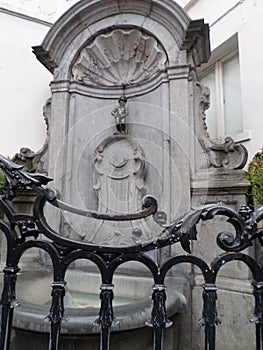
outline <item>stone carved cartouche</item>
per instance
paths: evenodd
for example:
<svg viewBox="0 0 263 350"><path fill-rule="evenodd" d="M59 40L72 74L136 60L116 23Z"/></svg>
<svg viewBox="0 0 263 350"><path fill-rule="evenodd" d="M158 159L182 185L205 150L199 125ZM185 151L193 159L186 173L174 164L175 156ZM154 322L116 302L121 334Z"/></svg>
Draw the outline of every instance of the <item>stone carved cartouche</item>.
<svg viewBox="0 0 263 350"><path fill-rule="evenodd" d="M94 163L94 189L97 193L98 201L98 211L104 213L134 212L141 208L142 199L146 191L145 178L146 170L146 166L143 149L138 145L136 141L127 135L120 133L105 139L97 148L95 152ZM91 240L102 244L117 245L124 245L133 243L139 239L149 239L151 236L145 220L133 222L101 222Z"/></svg>

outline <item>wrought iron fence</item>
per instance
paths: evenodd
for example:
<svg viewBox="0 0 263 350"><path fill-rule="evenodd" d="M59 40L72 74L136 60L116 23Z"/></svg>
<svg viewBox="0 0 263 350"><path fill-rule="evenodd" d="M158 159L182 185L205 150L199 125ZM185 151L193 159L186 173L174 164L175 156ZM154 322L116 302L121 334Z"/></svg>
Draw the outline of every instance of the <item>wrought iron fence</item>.
<svg viewBox="0 0 263 350"><path fill-rule="evenodd" d="M219 323L216 304L217 300L217 291L216 280L221 267L227 263L235 260L244 262L250 270L253 278L252 284L255 303L254 314L250 320L256 325L256 349L263 349L262 341L263 337L263 272L262 261L257 262L254 258L242 252L256 240L262 244L262 229L258 228L258 223L263 217L263 207L253 212L245 205L238 213L222 203L207 205L191 211L182 217L165 226L159 236L149 241L125 247L113 247L101 246L72 240L64 237L50 227L44 215L44 207L47 202L54 206L73 213L98 219L120 221L141 219L154 214L157 210L157 203L155 199L149 196L144 199L142 211L131 214L120 214L116 215L104 214L93 211L80 210L61 201L57 192L51 188L45 187L51 179L39 174L30 174L22 171L20 166L0 156L0 167L4 173L6 181L5 191L0 197L0 205L5 215L5 219L0 220L0 228L7 240L7 254L2 295L2 313L0 350L9 350L13 313L14 308L20 304L16 299L16 284L19 262L24 252L31 248L36 247L42 249L48 253L52 261L53 270L52 301L48 318L51 324L49 350L58 350L59 336L64 315L65 275L68 267L73 261L83 258L87 259L96 264L99 269L102 281L100 294L101 306L96 323L101 329L101 350L110 350L110 332L112 325L119 321L115 318L112 303L114 297L113 280L114 273L119 266L128 261L136 261L145 265L153 276L152 307L151 318L148 323L153 329L153 349L161 350L164 327L170 326L166 311L166 298L165 277L172 267L184 263L191 263L199 268L204 278L203 293L203 306L202 317L199 321L205 328L205 349L215 349L216 327ZM190 242L197 239L196 223L213 219L217 215L224 215L233 226L236 236L229 232L221 232L217 237L217 244L223 250L222 254L214 259L210 265L200 258L190 254ZM28 188L33 189L37 194L32 214L16 213L10 204L18 191L22 191ZM188 254L172 256L158 266L154 260L147 255L148 251L165 247L179 243ZM40 233L49 240L40 239Z"/></svg>

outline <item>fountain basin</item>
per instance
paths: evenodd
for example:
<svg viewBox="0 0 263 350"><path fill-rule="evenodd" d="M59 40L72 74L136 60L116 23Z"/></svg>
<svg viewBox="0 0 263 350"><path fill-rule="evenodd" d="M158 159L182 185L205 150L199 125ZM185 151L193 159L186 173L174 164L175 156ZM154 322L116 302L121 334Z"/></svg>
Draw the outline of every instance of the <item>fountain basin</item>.
<svg viewBox="0 0 263 350"><path fill-rule="evenodd" d="M100 303L99 297L101 280L98 273L86 272L72 269L68 271L66 276L67 284L67 289L65 299L65 314L68 318L62 325L61 334L96 334L100 332L99 327L93 325L94 321L98 318ZM49 332L50 327L49 323L44 321L48 314L51 300L50 275L46 270L30 271L21 273L18 277L17 286L17 298L21 304L15 311L13 324L14 328L47 333ZM151 296L152 290L152 279L145 276L139 276L116 275L113 281L115 286L114 291L114 313L121 323L112 329L113 332L133 329L144 327L146 321L150 319L152 304ZM171 277L166 278L165 283L167 287L167 312L169 317L185 311L188 291L188 285L187 280L183 277ZM86 295L86 300L82 299Z"/></svg>
<svg viewBox="0 0 263 350"><path fill-rule="evenodd" d="M116 327L112 328L111 345L112 350L122 349L131 350L136 346L148 350L152 349L152 329L145 326L145 322L150 320L152 305L151 295L152 291L152 279L146 276L116 275L114 279L114 310L115 316L120 322ZM66 276L68 288L65 298L65 311L66 319L61 328L60 349L66 350L77 349L93 350L99 347L99 338L100 328L92 324L98 318L100 303L99 297L101 280L98 273L69 270ZM44 270L22 272L18 277L17 286L17 298L21 304L14 312L12 350L46 350L48 346L48 340L50 325L46 318L49 312L51 297L51 281L50 272ZM189 284L185 277L169 277L165 281L167 288L167 314L172 320L176 315L185 312L189 291ZM173 349L175 326L165 330L165 350ZM83 301L83 294L87 294L87 299ZM80 300L80 305L72 306Z"/></svg>

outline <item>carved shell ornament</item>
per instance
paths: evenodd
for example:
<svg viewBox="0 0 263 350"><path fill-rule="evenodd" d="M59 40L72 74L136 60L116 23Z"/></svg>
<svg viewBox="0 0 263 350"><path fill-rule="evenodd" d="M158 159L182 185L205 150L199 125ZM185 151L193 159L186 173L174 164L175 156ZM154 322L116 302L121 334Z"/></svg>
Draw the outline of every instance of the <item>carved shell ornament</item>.
<svg viewBox="0 0 263 350"><path fill-rule="evenodd" d="M99 35L87 46L82 49L72 69L72 75L74 80L88 84L106 86L122 86L135 84L144 81L151 77L164 67L167 60L166 54L161 46L156 39L136 29L116 29L108 33Z"/></svg>

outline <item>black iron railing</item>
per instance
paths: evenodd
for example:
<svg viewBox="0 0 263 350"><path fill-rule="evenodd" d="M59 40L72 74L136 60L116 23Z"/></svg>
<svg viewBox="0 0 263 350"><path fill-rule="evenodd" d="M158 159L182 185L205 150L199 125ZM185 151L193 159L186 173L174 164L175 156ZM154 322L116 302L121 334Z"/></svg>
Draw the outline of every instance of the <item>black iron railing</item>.
<svg viewBox="0 0 263 350"><path fill-rule="evenodd" d="M159 236L149 241L125 247L117 247L97 246L93 244L71 240L62 236L48 225L44 213L44 207L47 202L55 206L79 215L92 217L105 220L137 220L154 214L157 210L157 203L155 199L149 196L144 199L142 211L132 214L107 215L92 211L86 211L70 206L59 200L58 192L45 186L51 179L39 174L31 174L23 172L19 166L0 156L0 166L6 178L5 192L0 197L0 205L5 215L5 219L0 220L0 228L7 240L7 254L2 295L2 313L0 350L9 350L13 313L14 308L20 304L16 299L16 282L20 259L24 252L31 248L36 247L42 249L48 253L51 259L53 268L52 299L49 316L51 325L49 350L58 349L59 336L64 315L65 275L67 269L72 262L83 258L90 260L98 266L101 276L101 306L98 317L95 323L101 327L101 350L110 350L110 330L114 323L118 322L114 315L112 303L114 297L113 280L114 273L119 266L128 261L136 261L145 265L151 273L153 278L152 309L151 318L148 323L153 329L154 350L162 350L163 327L171 326L171 322L167 319L165 277L172 267L184 263L189 263L199 267L204 279L203 292L203 306L202 317L199 321L205 328L205 349L215 349L216 327L219 323L216 306L217 296L216 278L221 267L231 261L235 260L244 262L251 270L255 304L254 314L250 321L256 324L256 349L263 349L262 341L263 337L263 268L261 263L241 251L252 245L253 241L258 240L261 244L263 230L258 228L258 223L263 217L263 207L254 212L244 205L238 213L221 203L209 205L193 210L170 224L165 226ZM217 244L224 252L208 265L204 260L191 254L190 249L190 241L197 239L196 223L212 219L217 215L224 215L234 228L236 236L229 232L222 232L217 237ZM33 208L32 214L16 213L10 204L17 192L27 188L33 189L37 195ZM179 243L188 254L171 256L159 266L148 256L147 251L168 246ZM45 236L49 240L40 239L39 234Z"/></svg>

